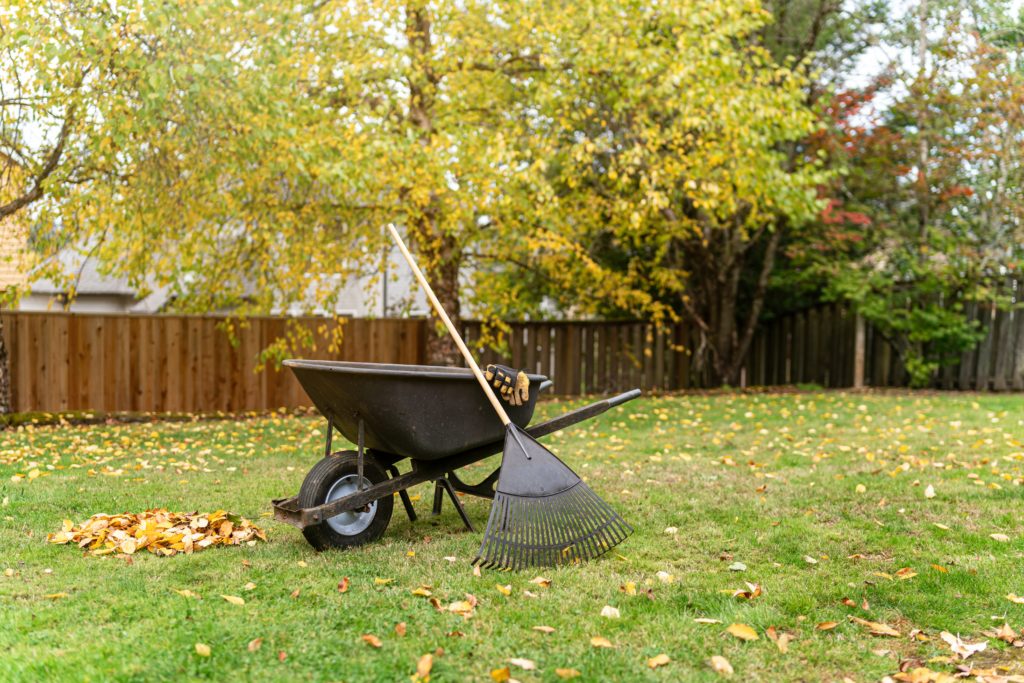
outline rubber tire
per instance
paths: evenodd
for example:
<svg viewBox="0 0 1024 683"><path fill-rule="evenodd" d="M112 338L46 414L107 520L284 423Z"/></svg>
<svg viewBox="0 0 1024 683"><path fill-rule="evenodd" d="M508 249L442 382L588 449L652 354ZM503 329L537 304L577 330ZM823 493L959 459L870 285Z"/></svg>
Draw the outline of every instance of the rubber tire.
<svg viewBox="0 0 1024 683"><path fill-rule="evenodd" d="M326 521L304 528L303 534L309 543L318 551L334 548L347 548L367 544L381 537L389 525L393 513L394 497L390 494L377 500L376 515L368 527L359 533L351 535L339 534ZM358 454L354 451L342 451L324 458L309 471L304 480L298 496L299 508L310 508L323 504L333 484L343 477L356 474L358 470ZM388 476L377 460L369 453L365 453L363 475L373 485L386 481Z"/></svg>

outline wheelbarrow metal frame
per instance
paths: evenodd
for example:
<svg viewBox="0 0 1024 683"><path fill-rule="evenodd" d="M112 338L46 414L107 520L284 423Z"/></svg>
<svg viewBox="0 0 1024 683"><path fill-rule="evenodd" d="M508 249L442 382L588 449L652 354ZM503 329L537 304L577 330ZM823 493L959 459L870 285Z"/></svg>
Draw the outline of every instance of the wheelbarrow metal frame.
<svg viewBox="0 0 1024 683"><path fill-rule="evenodd" d="M398 493L402 495L407 512L411 512L411 506L405 493L407 489L422 483L445 478L456 491L485 498L493 498L493 485L497 480L498 469L479 484L469 485L455 475L456 470L501 452L505 443L500 440L440 459L428 460L410 459L411 470L403 474L397 474L396 463L405 457L374 450L370 451L392 475L390 479L326 504L310 508L298 508L298 495L272 501L275 519L301 529L318 524L341 513L358 510L381 498ZM574 410L526 429L533 438L540 438L597 416L612 408L639 397L642 393L638 388ZM326 452L330 452L333 425L328 423Z"/></svg>

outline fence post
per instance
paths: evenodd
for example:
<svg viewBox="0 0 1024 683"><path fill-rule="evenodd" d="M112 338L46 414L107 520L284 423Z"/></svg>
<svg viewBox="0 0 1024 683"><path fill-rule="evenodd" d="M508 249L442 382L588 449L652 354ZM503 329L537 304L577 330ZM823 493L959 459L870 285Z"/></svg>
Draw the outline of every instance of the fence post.
<svg viewBox="0 0 1024 683"><path fill-rule="evenodd" d="M855 320L854 352L853 365L853 388L860 389L864 387L865 364L866 348L866 326L864 318L861 314L855 313Z"/></svg>

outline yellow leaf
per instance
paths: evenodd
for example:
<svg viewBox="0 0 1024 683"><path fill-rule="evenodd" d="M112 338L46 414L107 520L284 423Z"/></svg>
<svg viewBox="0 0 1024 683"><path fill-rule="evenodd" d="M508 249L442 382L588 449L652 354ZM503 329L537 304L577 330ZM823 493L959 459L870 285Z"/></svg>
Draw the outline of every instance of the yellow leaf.
<svg viewBox="0 0 1024 683"><path fill-rule="evenodd" d="M208 645L201 643L196 643L194 647L196 652L199 656L206 657L211 657L211 649Z"/></svg>
<svg viewBox="0 0 1024 683"><path fill-rule="evenodd" d="M425 597L429 597L433 594L431 591L423 586L421 586L411 591L411 594L415 596Z"/></svg>
<svg viewBox="0 0 1024 683"><path fill-rule="evenodd" d="M1024 597L1018 596L1013 593L1011 593L1006 596L1008 600L1014 603L1019 604L1024 604Z"/></svg>
<svg viewBox="0 0 1024 683"><path fill-rule="evenodd" d="M175 592L184 597L188 598L201 599L201 596L188 589L183 589L181 590L175 589Z"/></svg>
<svg viewBox="0 0 1024 683"><path fill-rule="evenodd" d="M378 648L382 647L382 642L379 638L374 635L370 634L365 634L360 637L364 642L373 647Z"/></svg>
<svg viewBox="0 0 1024 683"><path fill-rule="evenodd" d="M496 589L504 595L509 596L511 593L511 584L503 586L499 584L496 584Z"/></svg>
<svg viewBox="0 0 1024 683"><path fill-rule="evenodd" d="M45 595L43 596L47 599L55 600L65 598L69 595L65 592L54 593Z"/></svg>
<svg viewBox="0 0 1024 683"><path fill-rule="evenodd" d="M491 670L490 675L493 681L497 683L503 683L509 681L511 678L510 668L507 666L500 669L495 669Z"/></svg>
<svg viewBox="0 0 1024 683"><path fill-rule="evenodd" d="M571 679L580 676L581 672L575 669L571 668L556 668L555 672L558 677L564 679Z"/></svg>
<svg viewBox="0 0 1024 683"><path fill-rule="evenodd" d="M599 648L613 648L614 646L609 640L601 636L595 636L590 639L590 643L592 647Z"/></svg>
<svg viewBox="0 0 1024 683"><path fill-rule="evenodd" d="M826 631L834 629L838 626L838 622L832 621L820 622L816 627L817 630Z"/></svg>
<svg viewBox="0 0 1024 683"><path fill-rule="evenodd" d="M374 584L380 586L388 585L393 582L393 578L378 578L380 577L374 579Z"/></svg>
<svg viewBox="0 0 1024 683"><path fill-rule="evenodd" d="M543 577L538 576L530 580L530 583L538 585L544 588L548 588L552 584L551 580Z"/></svg>
<svg viewBox="0 0 1024 683"><path fill-rule="evenodd" d="M671 661L668 655L664 654L660 654L656 656L647 660L647 667L654 669L666 665Z"/></svg>
<svg viewBox="0 0 1024 683"><path fill-rule="evenodd" d="M620 586L620 590L628 595L636 595L636 584L631 581Z"/></svg>
<svg viewBox="0 0 1024 683"><path fill-rule="evenodd" d="M737 638L746 641L751 641L758 640L759 637L752 627L744 624L734 623L729 626L726 631Z"/></svg>
<svg viewBox="0 0 1024 683"><path fill-rule="evenodd" d="M221 595L222 598L228 602L234 605L241 606L245 605L245 600L241 597L226 595Z"/></svg>
<svg viewBox="0 0 1024 683"><path fill-rule="evenodd" d="M429 675L432 669L433 661L433 655L428 653L421 656L417 663L417 669L413 680L425 682L429 680Z"/></svg>
<svg viewBox="0 0 1024 683"><path fill-rule="evenodd" d="M549 626L543 625L539 625L541 626L536 626L532 627L532 631L533 630L547 634L554 633L555 629Z"/></svg>
<svg viewBox="0 0 1024 683"><path fill-rule="evenodd" d="M261 648L262 644L262 638L255 638L248 643L247 648L249 652L256 652Z"/></svg>
<svg viewBox="0 0 1024 683"><path fill-rule="evenodd" d="M243 589L247 591L251 591L255 589L257 586L254 582L247 582L243 587Z"/></svg>
<svg viewBox="0 0 1024 683"><path fill-rule="evenodd" d="M734 672L733 668L730 662L724 656L715 655L710 658L710 665L713 670L723 676L731 676Z"/></svg>
<svg viewBox="0 0 1024 683"><path fill-rule="evenodd" d="M876 635L895 637L900 637L900 632L883 623L869 621L852 616L848 617L852 622L867 628L871 634Z"/></svg>

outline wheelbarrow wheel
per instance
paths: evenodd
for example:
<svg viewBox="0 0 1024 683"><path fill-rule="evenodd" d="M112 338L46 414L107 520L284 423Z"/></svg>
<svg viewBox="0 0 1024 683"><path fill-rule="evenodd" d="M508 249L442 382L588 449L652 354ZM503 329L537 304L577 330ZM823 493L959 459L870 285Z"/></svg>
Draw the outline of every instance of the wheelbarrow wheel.
<svg viewBox="0 0 1024 683"><path fill-rule="evenodd" d="M384 533L391 519L393 511L393 495L388 495L369 504L363 511L345 512L303 530L303 534L311 545L318 550L353 547L374 541ZM343 451L324 458L311 469L303 481L298 497L300 508L311 508L333 501L356 492L359 488L357 453L353 451ZM367 452L364 459L362 489L386 481L388 476L375 458Z"/></svg>

